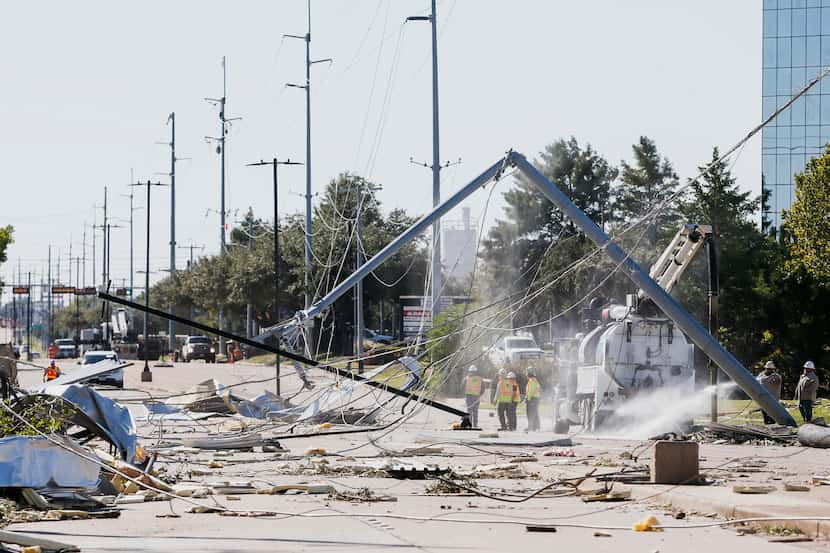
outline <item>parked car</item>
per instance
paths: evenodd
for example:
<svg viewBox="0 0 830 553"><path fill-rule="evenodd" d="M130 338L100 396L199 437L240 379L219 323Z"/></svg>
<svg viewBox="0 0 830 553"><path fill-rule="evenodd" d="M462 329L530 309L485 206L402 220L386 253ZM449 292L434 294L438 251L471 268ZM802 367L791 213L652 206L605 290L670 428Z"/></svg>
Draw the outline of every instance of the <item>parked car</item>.
<svg viewBox="0 0 830 553"><path fill-rule="evenodd" d="M183 345L181 358L185 363L195 359L202 359L208 363L215 363L216 359L216 349L212 341L205 336L188 336Z"/></svg>
<svg viewBox="0 0 830 553"><path fill-rule="evenodd" d="M124 373L123 369L114 369L114 370L91 378L83 382L89 384L93 384L109 386L120 388L124 388ZM108 360L120 362L117 352L109 350L96 350L86 352L79 364L84 365L89 365Z"/></svg>
<svg viewBox="0 0 830 553"><path fill-rule="evenodd" d="M55 344L57 347L57 351L55 357L57 359L75 358L78 356L77 349L74 339L64 338L66 339L56 339Z"/></svg>
<svg viewBox="0 0 830 553"><path fill-rule="evenodd" d="M387 345L391 344L394 339L392 336L380 334L373 330L368 328L364 330L364 336L366 340L373 342L377 344L382 344Z"/></svg>

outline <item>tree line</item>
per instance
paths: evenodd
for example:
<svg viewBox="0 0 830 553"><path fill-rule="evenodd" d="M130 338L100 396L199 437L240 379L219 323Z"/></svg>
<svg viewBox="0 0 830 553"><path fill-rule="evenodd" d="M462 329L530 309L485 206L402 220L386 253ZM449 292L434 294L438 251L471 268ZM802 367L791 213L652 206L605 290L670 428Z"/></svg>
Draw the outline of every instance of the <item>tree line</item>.
<svg viewBox="0 0 830 553"><path fill-rule="evenodd" d="M720 325L716 336L748 367L772 358L792 381L804 360L811 358L823 369L830 366L830 176L830 153L815 158L796 179L797 195L780 228L770 228L758 219L765 199L742 190L717 149L701 165L699 178L681 181L669 159L663 156L652 139L642 136L632 147L631 159L614 164L589 145L571 137L548 144L533 163L644 267L649 267L682 224L709 224L716 235L720 269ZM158 282L151 289L152 304L213 325L223 309L227 329L244 335L246 304L252 303L257 324L266 326L285 319L303 307L306 290L314 301L354 271L358 253L357 229L358 193L362 194L362 252L368 259L416 220L402 208L384 212L370 181L346 172L331 180L314 210L312 220L313 260L308 289L304 285L304 217L297 213L279 221L280 270L277 276L274 265L274 222L264 213L249 212L244 221L232 231L225 254L199 258L193 265ZM542 342L551 334L570 335L581 330L581 306L594 297L623 301L634 287L600 252L575 269L571 264L596 250L587 237L520 174L504 195L504 212L478 245L479 264L472 282L449 282L444 294L465 294L471 290L479 304L556 282L510 316L512 327L528 326ZM397 298L402 295L419 295L424 292L429 264L428 245L425 237L408 245L364 280L366 327L394 332L398 325ZM336 302L323 319L319 336L321 351L348 352L353 323L353 298L350 292ZM706 320L707 298L706 258L699 255L674 291L675 297L702 322ZM275 291L280 289L280 310L275 310ZM152 321L158 330L167 327L163 321ZM556 324L536 324L553 318ZM68 314L56 320L73 320Z"/></svg>

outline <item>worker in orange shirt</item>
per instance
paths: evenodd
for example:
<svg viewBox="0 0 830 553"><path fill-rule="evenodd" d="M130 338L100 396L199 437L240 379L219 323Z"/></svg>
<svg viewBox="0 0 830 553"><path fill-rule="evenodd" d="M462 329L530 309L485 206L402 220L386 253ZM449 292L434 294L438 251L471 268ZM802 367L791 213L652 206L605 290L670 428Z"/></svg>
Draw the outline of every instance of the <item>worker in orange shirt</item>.
<svg viewBox="0 0 830 553"><path fill-rule="evenodd" d="M60 367L56 365L55 359L52 359L48 367L44 369L43 380L44 382L48 382L53 380L61 376L61 371Z"/></svg>

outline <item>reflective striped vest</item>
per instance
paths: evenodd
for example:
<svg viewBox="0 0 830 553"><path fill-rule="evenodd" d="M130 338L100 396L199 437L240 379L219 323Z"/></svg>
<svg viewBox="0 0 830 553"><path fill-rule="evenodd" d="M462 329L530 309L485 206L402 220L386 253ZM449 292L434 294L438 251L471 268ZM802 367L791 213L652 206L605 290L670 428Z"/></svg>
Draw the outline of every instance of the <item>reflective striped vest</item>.
<svg viewBox="0 0 830 553"><path fill-rule="evenodd" d="M46 380L49 381L56 379L60 376L60 371L58 367L50 365L47 369L46 374Z"/></svg>
<svg viewBox="0 0 830 553"><path fill-rule="evenodd" d="M482 382L482 378L477 375L468 375L466 381L466 395L473 395L477 396L481 395Z"/></svg>
<svg viewBox="0 0 830 553"><path fill-rule="evenodd" d="M541 393L541 389L540 385L538 381L535 377L530 377L527 382L526 389L526 395L525 393L526 400L530 400L535 399L540 397Z"/></svg>
<svg viewBox="0 0 830 553"><path fill-rule="evenodd" d="M497 403L510 403L514 401L513 397L515 389L514 384L511 380L503 379L498 381L498 386L496 400Z"/></svg>

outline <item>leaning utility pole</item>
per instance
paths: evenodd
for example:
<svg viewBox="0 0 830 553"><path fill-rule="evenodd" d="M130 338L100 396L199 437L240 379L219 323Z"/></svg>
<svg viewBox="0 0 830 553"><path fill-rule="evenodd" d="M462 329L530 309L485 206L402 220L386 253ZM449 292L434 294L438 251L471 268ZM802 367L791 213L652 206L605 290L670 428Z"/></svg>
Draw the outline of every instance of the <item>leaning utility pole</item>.
<svg viewBox="0 0 830 553"><path fill-rule="evenodd" d="M305 257L304 286L304 305L306 310L310 304L311 299L310 292L310 274L312 262L312 202L311 181L312 176L311 167L311 70L312 65L323 62L332 62L331 58L312 60L310 51L311 35L311 0L307 0L307 33L303 35L283 35L286 37L304 40L306 47L306 77L304 85L288 83L289 87L305 89L306 103L306 181L305 202L306 206L305 223L305 236L304 249ZM313 357L311 344L306 343L308 357Z"/></svg>
<svg viewBox="0 0 830 553"><path fill-rule="evenodd" d="M430 21L431 25L432 49L432 106L433 140L432 149L433 157L431 166L433 179L433 208L440 204L440 172L442 167L440 163L439 130L438 83L437 23L436 18L436 0L431 0L431 14L427 16L409 16L406 21ZM432 316L433 322L440 311L440 296L442 287L440 233L440 218L435 221L432 227L432 271L431 284Z"/></svg>

